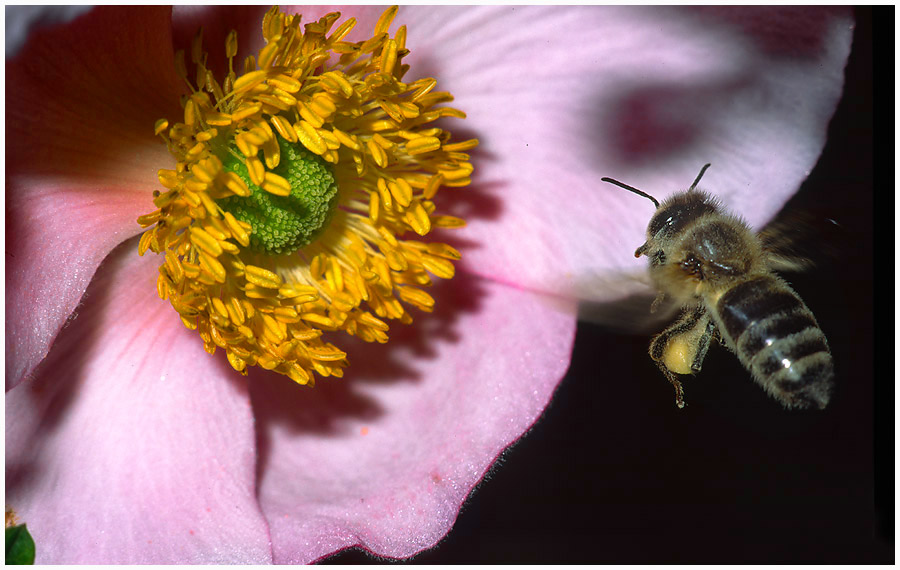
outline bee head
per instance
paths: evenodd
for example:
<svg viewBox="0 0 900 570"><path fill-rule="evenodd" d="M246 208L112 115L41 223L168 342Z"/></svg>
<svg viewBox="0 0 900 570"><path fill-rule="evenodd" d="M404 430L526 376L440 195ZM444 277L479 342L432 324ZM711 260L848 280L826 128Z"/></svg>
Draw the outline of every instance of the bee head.
<svg viewBox="0 0 900 570"><path fill-rule="evenodd" d="M709 165L703 167L691 186L687 190L673 195L660 204L654 197L611 179L607 181L649 198L657 207L648 225L646 241L635 252L635 257L646 255L649 259L651 276L660 288L676 298L685 301L699 294L701 283L703 288L718 288L750 268L750 261L741 251L747 248L749 230L739 219L729 215L712 196L697 189L697 185Z"/></svg>
<svg viewBox="0 0 900 570"><path fill-rule="evenodd" d="M656 208L656 212L651 219L647 231L647 241L635 251L635 257L646 255L651 258L651 265L665 264L668 257L665 245L671 241L685 226L698 217L717 210L718 206L712 198L704 193L696 191L696 186L710 165L708 163L702 167L700 172L688 190L675 195L662 203L649 194L611 178L604 177L601 180L615 185L651 200Z"/></svg>
<svg viewBox="0 0 900 570"><path fill-rule="evenodd" d="M686 191L675 194L660 205L648 224L647 233L647 241L636 253L636 257L647 253L641 249L647 247L652 244L669 242L682 234L687 226L703 216L719 211L719 207L716 201L711 196L692 187Z"/></svg>
<svg viewBox="0 0 900 570"><path fill-rule="evenodd" d="M713 197L694 188L673 196L662 203L648 225L647 241L637 249L634 256L648 255L651 276L660 289L685 303L705 291L721 290L748 273L760 269L765 260L758 240L742 220L724 211Z"/></svg>

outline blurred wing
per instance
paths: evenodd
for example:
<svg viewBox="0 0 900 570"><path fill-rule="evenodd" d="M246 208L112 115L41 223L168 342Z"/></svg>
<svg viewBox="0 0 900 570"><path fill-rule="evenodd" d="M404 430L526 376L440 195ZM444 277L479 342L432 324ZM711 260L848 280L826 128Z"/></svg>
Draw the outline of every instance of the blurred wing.
<svg viewBox="0 0 900 570"><path fill-rule="evenodd" d="M815 266L817 261L836 258L838 254L836 244L840 243L836 236L841 230L840 225L832 219L822 217L808 211L784 210L758 234L767 257L767 266L777 272L799 272L808 270Z"/></svg>
<svg viewBox="0 0 900 570"><path fill-rule="evenodd" d="M644 266L639 273L626 273L585 278L580 286L586 294L595 288L607 294L611 291L617 292L610 301L603 302L590 300L598 295L582 294L578 308L578 319L600 325L611 330L628 333L657 331L662 324L672 319L680 307L668 298L662 299L658 302L654 300L657 295Z"/></svg>

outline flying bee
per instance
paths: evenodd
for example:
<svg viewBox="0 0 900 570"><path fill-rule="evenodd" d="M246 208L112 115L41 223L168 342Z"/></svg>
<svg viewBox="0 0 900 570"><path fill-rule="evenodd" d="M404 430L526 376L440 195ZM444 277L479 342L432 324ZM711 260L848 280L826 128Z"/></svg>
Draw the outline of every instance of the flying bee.
<svg viewBox="0 0 900 570"><path fill-rule="evenodd" d="M635 257L648 256L651 278L658 291L651 312L668 296L684 310L677 321L652 339L648 353L675 389L677 407L684 407L683 386L677 375L698 374L711 343L720 342L733 351L758 384L787 408L824 408L829 400L833 384L833 361L825 337L812 313L793 289L772 270L786 266L785 258L765 247L762 239L741 219L729 213L712 196L695 188L710 164L706 164L687 191L676 193L661 204L649 194L610 178L601 179L649 199L657 208L648 225L646 242L635 250Z"/></svg>

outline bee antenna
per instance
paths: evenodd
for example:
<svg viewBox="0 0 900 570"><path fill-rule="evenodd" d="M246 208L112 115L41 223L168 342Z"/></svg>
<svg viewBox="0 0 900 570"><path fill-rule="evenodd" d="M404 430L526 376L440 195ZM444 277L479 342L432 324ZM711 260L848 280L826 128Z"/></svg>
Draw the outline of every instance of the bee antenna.
<svg viewBox="0 0 900 570"><path fill-rule="evenodd" d="M700 172L690 187L688 191L694 190L706 171L711 165L709 162L702 167Z"/></svg>
<svg viewBox="0 0 900 570"><path fill-rule="evenodd" d="M656 208L659 208L659 202L655 198L648 194L642 191L630 186L611 178L607 177L602 177L601 181L607 182L615 185L639 195L647 198L652 201Z"/></svg>

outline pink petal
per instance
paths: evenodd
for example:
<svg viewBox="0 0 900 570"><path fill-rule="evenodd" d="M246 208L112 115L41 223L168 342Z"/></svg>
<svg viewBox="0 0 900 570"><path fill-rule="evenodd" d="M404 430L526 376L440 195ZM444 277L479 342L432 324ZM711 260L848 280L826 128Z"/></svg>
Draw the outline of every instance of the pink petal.
<svg viewBox="0 0 900 570"><path fill-rule="evenodd" d="M276 563L307 563L356 544L381 556L406 557L432 546L451 529L463 502L498 455L537 420L569 363L575 321L555 311L534 294L458 275L452 282L440 285L433 293L439 300L436 314L417 317L412 326L393 326L391 341L385 346L359 345L350 350L351 365L344 379L322 379L313 390L299 389L281 377L251 372L251 388L260 436L261 475L259 497L271 529Z"/></svg>
<svg viewBox="0 0 900 570"><path fill-rule="evenodd" d="M229 368L222 355L206 355L196 333L186 330L168 303L157 298L154 285L158 259L137 257L135 239L116 250L98 271L76 320L63 330L34 378L6 394L6 502L28 526L37 544L37 563L256 563L271 561L266 524L255 499L255 440L252 412L245 380Z"/></svg>
<svg viewBox="0 0 900 570"><path fill-rule="evenodd" d="M452 91L467 120L450 122L450 128L479 138L482 144L473 152L477 184L460 192L459 210L470 222L462 238L478 244L465 257L480 275L537 290L605 301L635 287L617 273L642 274L645 266L631 255L642 242L653 204L600 181L608 175L662 198L689 185L705 162L713 165L701 183L758 226L767 221L797 189L815 163L824 144L827 124L841 93L844 66L851 42L852 22L848 10L825 8L718 8L493 6L476 7L402 7L396 22L409 24L410 77L435 76L440 90ZM596 286L598 278L613 282Z"/></svg>
<svg viewBox="0 0 900 570"><path fill-rule="evenodd" d="M153 210L151 191L159 189L156 170L174 165L163 143L152 134L155 120L164 116L178 118L180 86L174 73L168 9L103 8L79 17L69 24L35 32L18 57L7 63L7 266L6 389L21 381L46 354L55 335L76 306L99 263L116 244L140 231L135 218Z"/></svg>

